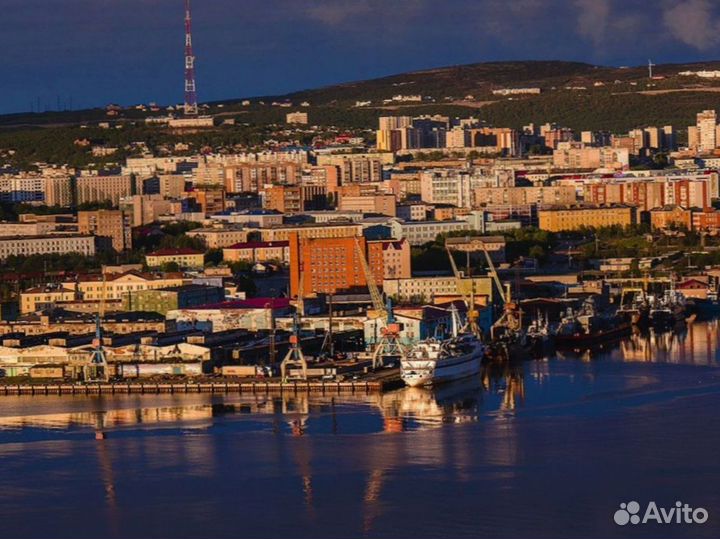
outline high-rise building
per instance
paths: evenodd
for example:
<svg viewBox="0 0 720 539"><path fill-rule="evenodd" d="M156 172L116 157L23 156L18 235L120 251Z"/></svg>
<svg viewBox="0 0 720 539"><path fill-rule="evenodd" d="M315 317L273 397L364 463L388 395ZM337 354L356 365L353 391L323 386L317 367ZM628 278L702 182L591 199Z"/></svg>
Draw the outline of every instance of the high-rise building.
<svg viewBox="0 0 720 539"><path fill-rule="evenodd" d="M105 247L110 248L118 252L131 248L131 233L128 221L122 211L116 210L99 210L95 211L78 211L78 231L82 234L91 234L97 237L101 241L97 244L99 248Z"/></svg>
<svg viewBox="0 0 720 539"><path fill-rule="evenodd" d="M701 153L712 152L717 148L717 115L715 110L706 110L697 114L697 120L696 124L697 130L697 151Z"/></svg>

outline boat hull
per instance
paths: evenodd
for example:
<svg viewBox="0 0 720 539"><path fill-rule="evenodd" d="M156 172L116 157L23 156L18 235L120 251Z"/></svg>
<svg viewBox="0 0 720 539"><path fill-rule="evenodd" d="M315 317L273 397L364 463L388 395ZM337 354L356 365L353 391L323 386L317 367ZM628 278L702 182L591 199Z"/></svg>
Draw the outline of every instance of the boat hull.
<svg viewBox="0 0 720 539"><path fill-rule="evenodd" d="M401 364L401 377L406 384L411 387L431 386L465 378L478 374L481 369L481 360L483 354L474 352L460 357L439 361L419 359L411 359L403 360Z"/></svg>
<svg viewBox="0 0 720 539"><path fill-rule="evenodd" d="M600 330L589 334L555 335L555 344L556 348L568 348L572 349L587 346L597 345L612 339L619 338L630 333L632 329L632 325L628 321L606 330Z"/></svg>

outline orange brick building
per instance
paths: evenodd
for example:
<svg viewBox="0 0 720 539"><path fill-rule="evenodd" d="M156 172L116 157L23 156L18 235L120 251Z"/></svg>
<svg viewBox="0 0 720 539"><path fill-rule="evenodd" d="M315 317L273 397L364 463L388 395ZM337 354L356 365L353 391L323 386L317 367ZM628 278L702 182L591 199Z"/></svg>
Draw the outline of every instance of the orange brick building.
<svg viewBox="0 0 720 539"><path fill-rule="evenodd" d="M378 241L369 242L363 237L325 238L299 238L297 232L290 235L290 297L297 297L301 273L303 281L303 295L315 293L328 293L333 294L367 286L357 246L366 258L377 284L381 286L384 278L405 278L411 276L410 257L410 245L406 240Z"/></svg>

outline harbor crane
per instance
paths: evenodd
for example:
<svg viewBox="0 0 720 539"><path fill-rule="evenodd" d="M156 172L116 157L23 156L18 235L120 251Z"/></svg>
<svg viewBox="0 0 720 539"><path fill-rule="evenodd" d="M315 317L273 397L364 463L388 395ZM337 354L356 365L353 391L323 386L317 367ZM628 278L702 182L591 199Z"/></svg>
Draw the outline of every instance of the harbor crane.
<svg viewBox="0 0 720 539"><path fill-rule="evenodd" d="M103 344L102 318L104 317L105 313L106 281L106 276L104 272L102 278L101 295L96 316L95 338L93 340L93 350L89 364L85 365L83 369L83 378L85 382L98 383L109 381L109 371L107 359Z"/></svg>
<svg viewBox="0 0 720 539"><path fill-rule="evenodd" d="M300 367L301 373L301 379L307 380L307 362L300 345L301 331L301 316L304 315L304 301L303 297L304 283L304 272L300 269L299 276L296 313L293 317L293 324L292 333L289 340L290 344L290 348L281 363L281 376L284 381L287 377L288 370L290 366Z"/></svg>
<svg viewBox="0 0 720 539"><path fill-rule="evenodd" d="M383 366L385 357L404 358L407 354L407 350L400 340L400 333L403 326L395 319L390 299L385 303L375 281L375 277L371 269L358 239L356 237L355 245L361 267L363 271L374 309L382 326L380 330L380 337L373 350L372 357L372 368L376 369Z"/></svg>

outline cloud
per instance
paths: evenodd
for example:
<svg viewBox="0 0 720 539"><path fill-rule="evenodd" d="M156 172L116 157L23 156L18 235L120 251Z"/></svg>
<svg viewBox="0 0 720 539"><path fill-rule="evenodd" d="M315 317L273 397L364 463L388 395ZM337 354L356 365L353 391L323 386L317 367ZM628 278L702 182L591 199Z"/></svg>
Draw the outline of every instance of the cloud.
<svg viewBox="0 0 720 539"><path fill-rule="evenodd" d="M713 12L713 5L707 0L686 0L679 3L673 3L663 14L663 21L665 25L676 39L701 51L708 50L720 43L720 20Z"/></svg>
<svg viewBox="0 0 720 539"><path fill-rule="evenodd" d="M579 11L577 24L578 24L577 32L580 36L590 40L597 47L603 46L606 40L608 24L611 10L610 0L576 0L575 5Z"/></svg>

